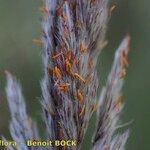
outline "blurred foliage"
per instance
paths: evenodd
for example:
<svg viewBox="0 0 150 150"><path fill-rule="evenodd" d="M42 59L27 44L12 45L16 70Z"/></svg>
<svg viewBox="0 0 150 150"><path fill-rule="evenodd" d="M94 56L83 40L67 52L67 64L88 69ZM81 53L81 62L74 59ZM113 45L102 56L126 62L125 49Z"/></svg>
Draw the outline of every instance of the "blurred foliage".
<svg viewBox="0 0 150 150"><path fill-rule="evenodd" d="M107 35L107 37L109 44L101 54L97 67L100 79L100 86L105 85L106 78L111 66L115 49L116 49L124 36L128 33L131 35L132 40L129 58L130 65L124 88L124 94L125 108L122 117L122 124L133 119L134 121L129 127L131 130L131 134L128 141L127 150L150 150L150 145L149 141L150 133L149 125L150 127L150 96L149 92L150 88L150 71L149 67L150 63L150 40L150 8L149 10L150 0L112 0L111 3L117 6L111 19L110 20ZM32 39L40 37L41 28L40 25L41 16L37 9L43 4L40 0L34 1L36 0L0 0L0 116L0 133L9 136L8 128L9 118L9 111L7 107L4 89L5 87L5 81L4 70L8 70L15 74L22 84L25 97L26 97L29 114L35 118L38 122L42 122L40 118L41 114L39 99L41 94L39 82L42 77L41 47L33 46ZM88 142L91 138L92 132L89 132L86 140L84 144L84 149L89 148ZM95 119L91 119L90 131L93 131ZM42 128L41 124L40 128Z"/></svg>

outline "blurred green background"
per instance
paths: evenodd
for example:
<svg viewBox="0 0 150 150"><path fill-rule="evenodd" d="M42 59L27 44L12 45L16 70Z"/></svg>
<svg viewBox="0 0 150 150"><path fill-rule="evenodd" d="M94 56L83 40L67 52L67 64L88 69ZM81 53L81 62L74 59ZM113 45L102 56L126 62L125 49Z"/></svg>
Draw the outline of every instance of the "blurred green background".
<svg viewBox="0 0 150 150"><path fill-rule="evenodd" d="M130 65L124 88L124 94L125 108L122 117L122 122L127 122L133 119L134 121L129 127L131 131L127 146L127 150L150 150L150 78L150 14L150 0L112 0L111 3L117 6L111 19L110 20L107 35L107 37L109 44L101 54L97 67L100 74L100 85L104 85L108 73L113 59L114 52L125 35L129 33L132 39L131 50L129 57ZM41 121L40 116L40 107L39 100L41 93L39 84L39 80L43 77L42 76L41 48L33 45L32 39L40 37L41 30L40 23L41 16L37 9L42 5L41 0L0 0L0 133L9 137L8 127L9 119L9 110L8 110L4 91L5 87L5 81L4 70L8 70L15 74L22 84L25 97L27 101L28 111L31 116L39 122ZM87 144L92 134L88 132L88 136L83 149L88 149L89 145ZM91 122L92 126L93 129L93 122Z"/></svg>

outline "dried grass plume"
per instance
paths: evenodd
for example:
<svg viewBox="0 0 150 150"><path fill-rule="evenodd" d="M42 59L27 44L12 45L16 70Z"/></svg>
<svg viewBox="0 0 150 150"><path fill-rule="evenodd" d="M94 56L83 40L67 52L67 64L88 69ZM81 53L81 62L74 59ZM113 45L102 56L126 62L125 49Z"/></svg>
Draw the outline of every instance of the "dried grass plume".
<svg viewBox="0 0 150 150"><path fill-rule="evenodd" d="M105 87L103 87L100 98L97 100L98 80L96 66L98 57L102 49L106 46L107 42L105 39L107 24L113 7L109 9L108 0L43 0L43 6L39 9L43 12L42 29L42 36L41 40L33 39L34 42L43 46L42 55L44 76L41 82L42 96L41 103L43 118L43 122L45 125L45 135L47 140L77 140L77 147L54 147L56 146L42 148L40 147L29 147L25 144L27 140L40 140L36 125L32 119L27 115L25 102L19 82L6 70L7 84L6 89L7 99L11 115L10 132L13 140L17 142L17 150L32 150L36 149L53 150L61 149L70 150L79 150L83 141L91 117L94 111L97 111L97 124L95 133L92 140L92 150L124 150L129 133L127 130L124 134L114 135L120 115L123 108L122 95L122 88L124 79L128 65L128 57L130 37L126 36L117 50L115 54L114 62ZM12 147L7 147L8 150L15 149Z"/></svg>

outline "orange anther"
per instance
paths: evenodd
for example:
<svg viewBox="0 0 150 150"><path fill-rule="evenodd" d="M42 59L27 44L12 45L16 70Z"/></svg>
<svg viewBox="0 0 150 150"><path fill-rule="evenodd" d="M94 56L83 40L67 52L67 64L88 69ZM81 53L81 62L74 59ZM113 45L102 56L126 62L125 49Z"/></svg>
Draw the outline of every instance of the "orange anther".
<svg viewBox="0 0 150 150"><path fill-rule="evenodd" d="M82 54L86 52L87 50L87 45L86 47L85 42L82 41L80 45L80 51Z"/></svg>
<svg viewBox="0 0 150 150"><path fill-rule="evenodd" d="M72 66L68 59L66 59L65 62L65 69L67 73L70 73L71 71Z"/></svg>
<svg viewBox="0 0 150 150"><path fill-rule="evenodd" d="M85 113L85 105L84 105L81 110L80 114L79 115L81 118Z"/></svg>
<svg viewBox="0 0 150 150"><path fill-rule="evenodd" d="M49 76L53 75L53 69L50 67L48 67L48 72Z"/></svg>
<svg viewBox="0 0 150 150"><path fill-rule="evenodd" d="M70 50L66 55L66 57L65 58L69 60L67 61L71 61L69 62L73 61L74 57L73 50Z"/></svg>
<svg viewBox="0 0 150 150"><path fill-rule="evenodd" d="M33 39L32 42L40 46L43 44L43 41L39 39Z"/></svg>
<svg viewBox="0 0 150 150"><path fill-rule="evenodd" d="M52 58L55 59L62 55L63 53L64 52L59 52L61 53L57 53L55 56L54 54Z"/></svg>
<svg viewBox="0 0 150 150"><path fill-rule="evenodd" d="M81 104L82 103L84 102L84 98L82 94L78 88L77 91L77 98Z"/></svg>
<svg viewBox="0 0 150 150"><path fill-rule="evenodd" d="M59 78L59 80L62 76L60 69L57 67L56 66L53 70L53 77Z"/></svg>
<svg viewBox="0 0 150 150"><path fill-rule="evenodd" d="M115 102L114 107L115 107L119 110L122 106L123 105L122 102L122 95L118 96Z"/></svg>
<svg viewBox="0 0 150 150"><path fill-rule="evenodd" d="M67 55L67 58L70 62L72 58L72 56L71 51L69 51Z"/></svg>
<svg viewBox="0 0 150 150"><path fill-rule="evenodd" d="M62 83L64 84L60 84L58 87L58 90L62 92L67 93L69 89L70 84L66 83Z"/></svg>
<svg viewBox="0 0 150 150"><path fill-rule="evenodd" d="M74 77L79 80L83 82L83 83L87 83L86 82L79 74L75 73L74 72Z"/></svg>
<svg viewBox="0 0 150 150"><path fill-rule="evenodd" d="M127 54L123 51L121 59L121 64L122 62L123 67L128 67L129 66L128 59L128 54Z"/></svg>
<svg viewBox="0 0 150 150"><path fill-rule="evenodd" d="M111 7L109 11L109 15L111 16L113 12L116 8L116 5L115 5L111 6Z"/></svg>

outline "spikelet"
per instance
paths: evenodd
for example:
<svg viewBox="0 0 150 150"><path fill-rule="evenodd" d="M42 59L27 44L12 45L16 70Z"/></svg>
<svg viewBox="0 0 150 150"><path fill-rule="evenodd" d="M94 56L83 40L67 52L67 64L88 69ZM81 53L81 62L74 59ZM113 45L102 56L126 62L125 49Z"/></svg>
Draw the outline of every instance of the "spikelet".
<svg viewBox="0 0 150 150"><path fill-rule="evenodd" d="M43 14L42 27L42 38L39 40L34 38L33 42L43 47L43 64L44 76L41 82L42 96L41 103L43 118L45 125L46 138L49 140L77 140L77 146L73 147L45 147L44 150L55 150L59 149L72 150L79 150L85 135L91 117L93 112L97 111L97 128L92 143L92 150L124 150L126 141L128 137L129 133L128 131L121 135L114 135L122 108L123 110L122 94L121 90L128 65L129 40L130 41L129 35L125 38L116 52L114 62L105 87L103 88L99 102L97 104L96 98L98 86L98 80L96 68L97 59L101 51L108 43L105 39L105 36L108 20L116 6L112 6L109 10L108 3L109 0L43 0L44 3L40 10ZM26 108L22 94L20 85L15 78L8 72L6 72L7 79L6 94L11 116L10 130L12 138L18 143L16 148L19 150L41 150L41 147L29 147L25 144L27 140L32 139L34 140L39 139L35 123L32 120L26 113ZM7 147L7 150L12 150L14 147Z"/></svg>
<svg viewBox="0 0 150 150"><path fill-rule="evenodd" d="M10 131L12 137L15 142L16 140L17 145L18 146L16 146L18 150L28 150L28 146L26 144L27 140L39 140L38 133L35 123L32 120L27 114L26 109L26 107L22 93L22 91L20 85L12 75L7 71L5 71L7 78L7 82L6 91L8 104L10 111L11 116ZM32 147L33 150L38 149L36 148ZM8 149L12 149L11 147L9 148L8 146ZM37 148L39 149L41 148Z"/></svg>
<svg viewBox="0 0 150 150"><path fill-rule="evenodd" d="M113 138L121 112L123 108L122 95L122 89L124 78L124 76L120 78L120 72L122 72L127 69L128 64L127 59L127 57L129 50L130 37L128 35L123 41L120 46L116 52L111 72L110 72L106 85L103 89L101 94L100 101L99 101L101 105L99 108L97 115L97 127L95 135L93 138L93 150L105 149L116 150L116 149L123 150L125 149L125 144L129 134L128 130L123 134L122 135L118 135L114 138ZM126 61L122 60L126 58Z"/></svg>

